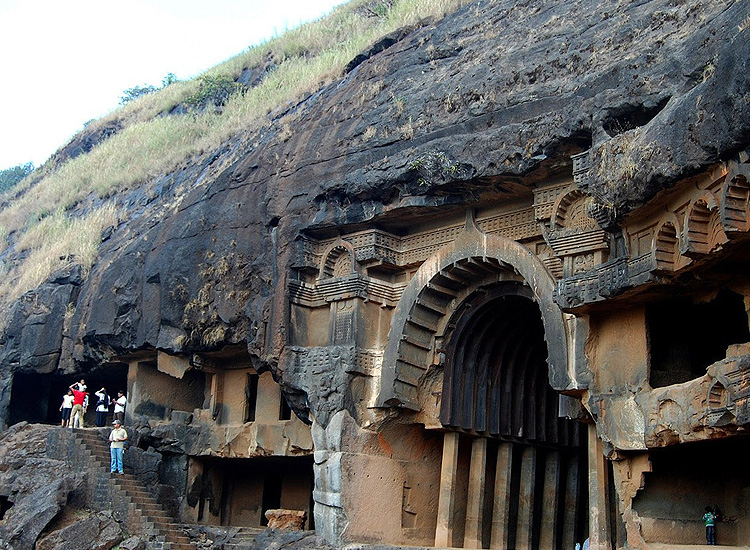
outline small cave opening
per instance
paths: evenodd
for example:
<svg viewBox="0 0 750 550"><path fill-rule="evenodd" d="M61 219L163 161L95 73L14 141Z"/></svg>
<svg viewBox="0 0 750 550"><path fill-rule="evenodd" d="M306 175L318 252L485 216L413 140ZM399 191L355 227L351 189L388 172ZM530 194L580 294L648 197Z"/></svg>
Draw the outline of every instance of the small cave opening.
<svg viewBox="0 0 750 550"><path fill-rule="evenodd" d="M119 390L126 391L128 364L110 363L102 366L87 374L65 375L17 372L13 376L9 409L9 426L25 420L30 423L60 424L62 414L60 410L63 398L72 384L84 378L89 395L89 406L84 418L85 425L91 426L95 424L97 398L93 393L104 387L109 395L114 398ZM108 417L112 416L111 406Z"/></svg>
<svg viewBox="0 0 750 550"><path fill-rule="evenodd" d="M729 345L750 341L750 334L743 296L723 289L710 302L694 303L687 298L668 300L647 305L646 316L650 355L650 385L655 388L685 382L704 375L708 366L724 358Z"/></svg>
<svg viewBox="0 0 750 550"><path fill-rule="evenodd" d="M655 105L649 107L642 104L636 105L626 105L615 111L603 122L602 126L605 132L611 137L615 136L636 128L644 126L647 124L661 112L668 102L671 97L666 97Z"/></svg>
<svg viewBox="0 0 750 550"><path fill-rule="evenodd" d="M722 513L716 528L718 545L743 546L746 540L745 534L750 526L750 510L747 505L750 498L750 473L746 464L750 446L750 437L743 435L716 440L688 443L650 450L651 471L644 474L644 484L633 500L633 509L641 519L642 533L646 542L695 545L705 541L705 532L702 518L706 506L715 507Z"/></svg>
<svg viewBox="0 0 750 550"><path fill-rule="evenodd" d="M0 521L2 521L7 511L12 507L14 503L10 501L8 496L4 495L0 495Z"/></svg>
<svg viewBox="0 0 750 550"><path fill-rule="evenodd" d="M194 480L190 485L191 507L195 508L199 523L230 526L263 527L269 523L264 514L267 510L280 508L305 511L307 515L306 529L314 529L313 505L312 494L314 483L312 454L299 457L275 456L240 459L192 458L190 469L194 472Z"/></svg>

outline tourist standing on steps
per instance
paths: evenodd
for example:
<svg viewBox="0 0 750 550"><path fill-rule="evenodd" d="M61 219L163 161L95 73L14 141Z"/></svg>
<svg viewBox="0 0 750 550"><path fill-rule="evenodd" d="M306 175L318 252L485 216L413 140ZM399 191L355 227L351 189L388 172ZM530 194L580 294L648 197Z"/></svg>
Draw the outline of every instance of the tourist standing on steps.
<svg viewBox="0 0 750 550"><path fill-rule="evenodd" d="M121 423L118 419L113 422L114 427L109 436L111 460L111 473L123 474L123 460L124 446L128 436L126 430L122 428Z"/></svg>
<svg viewBox="0 0 750 550"><path fill-rule="evenodd" d="M72 410L71 413L71 420L70 424L72 428L78 427L83 429L84 425L84 415L86 411L87 395L84 391L79 391L76 384L70 386L70 390L72 391L74 397Z"/></svg>
<svg viewBox="0 0 750 550"><path fill-rule="evenodd" d="M118 396L115 402L114 409L114 418L118 420L122 423L124 422L124 417L125 409L127 402L126 398L123 391L118 391Z"/></svg>
<svg viewBox="0 0 750 550"><path fill-rule="evenodd" d="M106 392L106 390L104 387L95 393L98 399L96 409L96 427L104 427L106 424L106 417L109 410L110 398Z"/></svg>
<svg viewBox="0 0 750 550"><path fill-rule="evenodd" d="M73 405L74 397L72 390L69 389L66 395L63 396L63 400L60 409L62 413L62 417L61 426L66 427L70 425L71 413Z"/></svg>
<svg viewBox="0 0 750 550"><path fill-rule="evenodd" d="M706 531L706 540L708 545L716 545L716 538L715 525L716 517L713 510L710 506L705 506L705 512L702 519L705 523Z"/></svg>

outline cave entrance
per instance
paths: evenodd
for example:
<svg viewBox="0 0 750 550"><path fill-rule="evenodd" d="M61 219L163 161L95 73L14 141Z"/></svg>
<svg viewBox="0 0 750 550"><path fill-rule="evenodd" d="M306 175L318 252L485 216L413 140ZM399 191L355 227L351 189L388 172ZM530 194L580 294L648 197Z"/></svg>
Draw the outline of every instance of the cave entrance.
<svg viewBox="0 0 750 550"><path fill-rule="evenodd" d="M743 297L731 291L721 290L713 300L697 304L685 298L660 302L647 306L646 313L650 352L650 385L655 388L685 382L704 375L708 365L725 358L728 345L750 341L750 332L748 328L748 320Z"/></svg>
<svg viewBox="0 0 750 550"><path fill-rule="evenodd" d="M188 503L194 510L196 520L201 524L233 526L265 527L268 523L264 513L270 509L304 510L307 514L306 529L314 529L312 501L313 481L313 455L298 457L276 456L241 459L227 459L199 458L191 459L191 487Z"/></svg>
<svg viewBox="0 0 750 550"><path fill-rule="evenodd" d="M493 287L480 289L463 302L451 319L455 327L447 342L440 419L445 429L441 489L435 545L441 546L530 550L569 549L588 537L587 429L579 423L559 417L559 396L548 383L547 351L541 314L529 288L519 283L502 283Z"/></svg>
<svg viewBox="0 0 750 550"><path fill-rule="evenodd" d="M15 373L13 377L9 410L9 426L24 420L31 423L60 424L61 418L60 406L69 386L83 378L88 386L90 404L84 419L86 426L95 426L96 397L94 393L104 386L111 397L115 397L118 390L126 390L128 365L120 363L110 363L83 375L65 375L30 373ZM107 422L111 422L112 412L110 409Z"/></svg>
<svg viewBox="0 0 750 550"><path fill-rule="evenodd" d="M646 542L673 544L705 544L705 530L702 518L706 506L717 506L723 518L716 525L717 545L746 545L750 532L750 471L747 467L747 457L750 452L750 436L744 435L718 440L682 444L649 451L652 470L646 473L644 487L634 498L633 507L640 519L642 532Z"/></svg>
<svg viewBox="0 0 750 550"><path fill-rule="evenodd" d="M6 512L12 507L14 503L10 501L8 496L0 495L0 521L2 521L4 517Z"/></svg>

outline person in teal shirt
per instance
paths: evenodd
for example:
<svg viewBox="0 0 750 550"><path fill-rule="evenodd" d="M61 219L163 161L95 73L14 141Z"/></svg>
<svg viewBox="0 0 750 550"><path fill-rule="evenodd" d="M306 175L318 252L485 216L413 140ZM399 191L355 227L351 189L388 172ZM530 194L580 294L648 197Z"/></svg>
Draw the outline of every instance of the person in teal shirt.
<svg viewBox="0 0 750 550"><path fill-rule="evenodd" d="M706 539L708 545L716 545L716 540L715 525L716 517L711 507L707 505L702 519L705 523L706 529Z"/></svg>

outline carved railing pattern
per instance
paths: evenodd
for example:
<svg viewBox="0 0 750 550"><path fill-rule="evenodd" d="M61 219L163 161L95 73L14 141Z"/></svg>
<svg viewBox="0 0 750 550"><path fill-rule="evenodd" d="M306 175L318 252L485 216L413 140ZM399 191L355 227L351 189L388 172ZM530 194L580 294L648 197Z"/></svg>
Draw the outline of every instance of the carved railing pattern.
<svg viewBox="0 0 750 550"><path fill-rule="evenodd" d="M390 307L394 307L400 298L407 283L406 282L392 283L359 275L354 275L346 277L325 279L313 284L304 281L294 280L289 282L290 302L307 307L319 307L331 302L355 297L364 299Z"/></svg>
<svg viewBox="0 0 750 550"><path fill-rule="evenodd" d="M339 373L359 374L366 376L376 376L382 367L383 351L375 349L362 349L351 346L321 346L319 347L289 347L290 351L294 354L296 367L302 372L313 373L340 371Z"/></svg>
<svg viewBox="0 0 750 550"><path fill-rule="evenodd" d="M398 267L414 266L423 262L441 248L453 241L465 228L465 223L458 223L437 229L400 237L377 229L368 230L330 239L316 240L309 238L301 238L298 242L297 257L293 267L299 270L305 269L318 271L321 264L324 251L333 245L339 239L346 241L354 248L356 260L361 263L381 262ZM535 205L523 208L475 219L477 226L486 234L497 235L519 241L541 236L541 231L537 219Z"/></svg>

